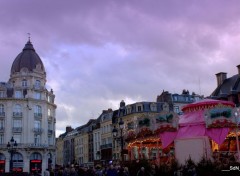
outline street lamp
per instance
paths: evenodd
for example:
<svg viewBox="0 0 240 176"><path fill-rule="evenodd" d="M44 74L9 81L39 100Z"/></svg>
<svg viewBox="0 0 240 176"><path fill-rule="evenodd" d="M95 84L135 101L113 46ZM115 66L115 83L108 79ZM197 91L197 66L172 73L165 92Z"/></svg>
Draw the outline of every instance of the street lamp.
<svg viewBox="0 0 240 176"><path fill-rule="evenodd" d="M8 151L10 154L10 167L9 172L12 172L13 170L13 155L16 150L17 144L16 140L15 142L14 140L13 136L10 141L10 143L9 141L7 145Z"/></svg>
<svg viewBox="0 0 240 176"><path fill-rule="evenodd" d="M119 125L120 133L120 137L116 137L118 136L118 130L115 125L112 131L113 136L115 140L120 141L121 147L121 161L124 162L123 146L124 144L123 137L123 133L124 123L122 119L123 118L121 118L118 124Z"/></svg>

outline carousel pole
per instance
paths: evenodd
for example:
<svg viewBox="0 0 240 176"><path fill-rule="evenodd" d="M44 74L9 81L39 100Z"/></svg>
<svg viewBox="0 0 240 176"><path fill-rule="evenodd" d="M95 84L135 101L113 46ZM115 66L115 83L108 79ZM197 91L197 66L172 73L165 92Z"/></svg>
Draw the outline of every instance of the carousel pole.
<svg viewBox="0 0 240 176"><path fill-rule="evenodd" d="M237 157L238 155L237 161L239 161L240 159L239 142L238 133L238 124L239 112L239 108L236 108L236 110L234 114L235 115L236 125L236 136L237 150Z"/></svg>

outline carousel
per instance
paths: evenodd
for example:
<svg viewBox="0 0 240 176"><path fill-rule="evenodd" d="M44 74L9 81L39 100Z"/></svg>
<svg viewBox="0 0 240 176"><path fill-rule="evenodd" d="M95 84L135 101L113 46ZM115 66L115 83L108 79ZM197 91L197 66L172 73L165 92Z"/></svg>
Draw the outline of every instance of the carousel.
<svg viewBox="0 0 240 176"><path fill-rule="evenodd" d="M170 132L175 132L178 130L178 126L179 118L177 114L168 110L165 110L155 116L149 116L145 115L135 119L127 124L127 131L125 134L125 143L127 143L128 155L129 160L134 161L143 160L147 160L157 165L165 162L169 163L174 156L174 144L173 142L166 147L163 147L162 142L160 138L160 134L167 131Z"/></svg>
<svg viewBox="0 0 240 176"><path fill-rule="evenodd" d="M200 161L203 157L209 159L214 159L220 162L224 162L227 160L232 160L239 161L239 137L240 133L238 129L240 114L239 108L235 108L235 106L232 102L208 99L206 99L199 102L187 105L182 109L184 113L183 115L179 116L175 113L170 111L163 111L154 117L145 116L134 120L127 125L135 128L128 128L127 133L125 133L125 141L127 144L129 160L138 160L145 159L158 165L162 163L169 163L175 158L180 164L184 164L186 160L190 157L196 162Z"/></svg>

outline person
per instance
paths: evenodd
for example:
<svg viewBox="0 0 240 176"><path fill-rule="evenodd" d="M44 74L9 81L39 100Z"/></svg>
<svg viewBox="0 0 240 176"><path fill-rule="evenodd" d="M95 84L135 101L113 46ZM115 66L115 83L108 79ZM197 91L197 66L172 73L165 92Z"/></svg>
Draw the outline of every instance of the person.
<svg viewBox="0 0 240 176"><path fill-rule="evenodd" d="M156 176L157 175L156 166L153 164L151 167L150 175L152 176Z"/></svg>
<svg viewBox="0 0 240 176"><path fill-rule="evenodd" d="M146 176L147 175L144 167L140 167L142 168L137 172L137 176Z"/></svg>
<svg viewBox="0 0 240 176"><path fill-rule="evenodd" d="M128 167L124 167L124 175L126 176L130 176L129 172Z"/></svg>
<svg viewBox="0 0 240 176"><path fill-rule="evenodd" d="M109 169L107 170L107 174L105 175L110 176L117 176L117 170L112 166L114 165L110 165Z"/></svg>
<svg viewBox="0 0 240 176"><path fill-rule="evenodd" d="M50 176L50 173L48 169L47 168L44 172L44 176Z"/></svg>
<svg viewBox="0 0 240 176"><path fill-rule="evenodd" d="M98 166L97 165L95 175L98 176L102 176L103 174L101 168Z"/></svg>

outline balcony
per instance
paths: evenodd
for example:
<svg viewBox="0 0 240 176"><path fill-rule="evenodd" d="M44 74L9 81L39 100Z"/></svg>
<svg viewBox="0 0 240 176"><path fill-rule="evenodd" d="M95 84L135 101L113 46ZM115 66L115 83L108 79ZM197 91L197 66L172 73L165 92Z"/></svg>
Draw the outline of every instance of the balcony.
<svg viewBox="0 0 240 176"><path fill-rule="evenodd" d="M41 128L33 128L33 132L36 133L41 134L43 131L43 129Z"/></svg>
<svg viewBox="0 0 240 176"><path fill-rule="evenodd" d="M23 132L22 131L22 127L13 127L12 130L12 132L19 133Z"/></svg>
<svg viewBox="0 0 240 176"><path fill-rule="evenodd" d="M13 117L22 117L22 112L13 112Z"/></svg>
<svg viewBox="0 0 240 176"><path fill-rule="evenodd" d="M51 135L53 134L53 130L49 129L48 130L48 134Z"/></svg>
<svg viewBox="0 0 240 176"><path fill-rule="evenodd" d="M4 132L4 127L0 127L0 132Z"/></svg>
<svg viewBox="0 0 240 176"><path fill-rule="evenodd" d="M42 118L42 113L34 113L34 117L37 118Z"/></svg>
<svg viewBox="0 0 240 176"><path fill-rule="evenodd" d="M101 145L101 147L99 148L104 149L112 148L112 143L107 144Z"/></svg>
<svg viewBox="0 0 240 176"><path fill-rule="evenodd" d="M5 117L5 112L0 112L0 117Z"/></svg>

